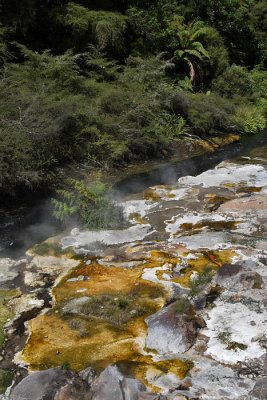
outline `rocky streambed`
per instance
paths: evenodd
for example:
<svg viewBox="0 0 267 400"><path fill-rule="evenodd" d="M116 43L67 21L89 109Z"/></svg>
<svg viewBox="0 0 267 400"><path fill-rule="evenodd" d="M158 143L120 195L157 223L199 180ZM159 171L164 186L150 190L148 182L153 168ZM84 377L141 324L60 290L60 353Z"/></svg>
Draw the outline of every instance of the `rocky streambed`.
<svg viewBox="0 0 267 400"><path fill-rule="evenodd" d="M0 376L2 386L10 386L1 399L18 400L115 400L176 399L231 400L265 399L267 394L266 360L267 338L266 288L267 278L267 147L252 150L246 157L220 163L217 167L199 175L181 177L175 185L154 186L123 201L122 206L130 227L121 231L87 232L76 229L48 240L28 251L27 256L22 260L1 259L1 303L0 320L2 332L0 337L3 349Z"/></svg>

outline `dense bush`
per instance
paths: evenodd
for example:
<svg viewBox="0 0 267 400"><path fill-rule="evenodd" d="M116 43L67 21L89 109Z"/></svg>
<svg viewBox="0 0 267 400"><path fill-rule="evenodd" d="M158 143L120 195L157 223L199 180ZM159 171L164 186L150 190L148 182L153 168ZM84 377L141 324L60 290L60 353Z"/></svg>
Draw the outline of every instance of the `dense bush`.
<svg viewBox="0 0 267 400"><path fill-rule="evenodd" d="M266 106L264 111L263 107L257 106L252 107L243 105L237 108L235 119L237 123L240 127L243 132L255 134L260 132L264 129L266 128Z"/></svg>
<svg viewBox="0 0 267 400"><path fill-rule="evenodd" d="M42 2L35 0L3 0L1 10L3 18L0 22L0 88L2 96L0 102L0 194L18 193L23 189L36 189L50 181L50 177L58 167L71 162L82 162L88 166L106 168L170 154L173 148L171 144L177 137L193 133L202 137L235 131L256 133L265 128L267 108L266 45L265 15L266 5L262 0L201 1L168 0L80 1L59 0Z"/></svg>
<svg viewBox="0 0 267 400"><path fill-rule="evenodd" d="M223 96L229 97L229 98L237 96L244 96L248 97L252 95L252 82L251 77L248 71L243 67L233 65L224 71L217 79L213 81L212 87L215 92Z"/></svg>
<svg viewBox="0 0 267 400"><path fill-rule="evenodd" d="M189 95L190 108L188 114L188 120L192 131L198 135L202 136L205 135L211 135L222 132L228 132L234 129L233 124L233 119L234 107L232 103L214 94L200 94Z"/></svg>

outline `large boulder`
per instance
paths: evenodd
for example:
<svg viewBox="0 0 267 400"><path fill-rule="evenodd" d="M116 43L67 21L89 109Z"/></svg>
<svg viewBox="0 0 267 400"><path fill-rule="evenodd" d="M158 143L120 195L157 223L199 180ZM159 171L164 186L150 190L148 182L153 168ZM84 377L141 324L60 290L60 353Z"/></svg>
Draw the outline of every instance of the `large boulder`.
<svg viewBox="0 0 267 400"><path fill-rule="evenodd" d="M146 347L149 349L156 350L160 355L169 356L174 356L187 351L194 343L196 338L199 327L197 320L192 312L191 306L189 304L185 304L182 311L176 302L162 309L156 313L148 317L146 321L148 328L148 333L146 341Z"/></svg>
<svg viewBox="0 0 267 400"><path fill-rule="evenodd" d="M58 368L53 368L48 370L32 373L21 381L12 391L10 396L10 400L91 400L91 395L89 391L89 386L81 379L79 375L71 371L65 370Z"/></svg>

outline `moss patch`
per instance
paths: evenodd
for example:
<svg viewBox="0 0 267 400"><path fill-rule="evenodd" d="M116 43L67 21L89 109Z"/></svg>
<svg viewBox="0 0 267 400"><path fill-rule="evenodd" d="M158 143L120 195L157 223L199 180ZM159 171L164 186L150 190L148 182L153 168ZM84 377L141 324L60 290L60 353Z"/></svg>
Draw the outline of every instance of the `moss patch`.
<svg viewBox="0 0 267 400"><path fill-rule="evenodd" d="M135 223L140 224L147 224L147 220L144 218L138 213L132 213L129 215L129 219L134 221Z"/></svg>
<svg viewBox="0 0 267 400"><path fill-rule="evenodd" d="M144 190L144 194L143 196L145 200L155 201L159 201L161 200L161 196L160 195L156 190L157 189L151 188L150 188L145 191Z"/></svg>
<svg viewBox="0 0 267 400"><path fill-rule="evenodd" d="M52 256L59 257L63 255L73 256L73 252L69 249L62 249L58 242L46 241L36 245L28 251L30 255L48 256Z"/></svg>
<svg viewBox="0 0 267 400"><path fill-rule="evenodd" d="M203 228L207 228L212 231L233 230L235 230L240 222L238 221L221 221L205 220L203 221L195 224L189 223L185 223L181 224L180 229L187 232L187 234L191 235L196 234L202 231Z"/></svg>
<svg viewBox="0 0 267 400"><path fill-rule="evenodd" d="M12 289L14 290L0 290L0 348L2 347L5 338L4 327L8 319L12 319L13 315L12 311L9 309L8 305L8 301L20 295L20 291L16 289Z"/></svg>
<svg viewBox="0 0 267 400"><path fill-rule="evenodd" d="M183 286L188 288L190 287L191 277L194 271L199 274L203 273L208 266L211 271L215 270L225 264L231 263L232 258L238 255L234 251L230 250L221 250L217 251L211 251L200 253L196 253L197 259L187 259L187 266L180 271L181 276L173 279L174 282L178 283Z"/></svg>
<svg viewBox="0 0 267 400"><path fill-rule="evenodd" d="M69 363L72 369L77 370L82 369L90 365L101 368L121 360L132 360L139 352L138 338L146 337L147 329L144 319L149 315L155 312L165 304L167 295L162 285L155 284L141 279L142 272L145 264L140 261L140 266L130 269L117 266L99 264L97 259L92 259L90 265L83 263L68 274L53 290L56 301L56 306L48 314L39 316L31 322L31 336L23 352L23 360L30 364L31 369L43 369L61 365L65 362ZM73 299L85 296L91 298L84 304L80 315L71 315L62 313L64 305ZM75 279L82 276L82 280Z"/></svg>
<svg viewBox="0 0 267 400"><path fill-rule="evenodd" d="M144 385L148 387L153 391L160 391L161 389L150 383L156 378L158 378L168 373L173 373L181 379L185 378L194 365L192 361L188 360L167 360L155 362L151 357L138 356L136 360L130 362L124 361L119 364L121 370L126 374L134 376L141 381Z"/></svg>
<svg viewBox="0 0 267 400"><path fill-rule="evenodd" d="M10 386L11 386L13 379L13 375L12 371L3 369L0 369L0 394L1 394L5 393L6 389Z"/></svg>

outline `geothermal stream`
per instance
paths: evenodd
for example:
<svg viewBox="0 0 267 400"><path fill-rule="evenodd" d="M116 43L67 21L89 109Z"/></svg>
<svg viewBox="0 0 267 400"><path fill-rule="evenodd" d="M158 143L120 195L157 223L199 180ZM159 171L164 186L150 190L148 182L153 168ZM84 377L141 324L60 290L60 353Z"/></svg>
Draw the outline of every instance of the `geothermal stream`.
<svg viewBox="0 0 267 400"><path fill-rule="evenodd" d="M40 400L44 399L71 400L158 400L200 399L207 400L231 400L266 399L267 389L266 371L267 327L266 299L267 267L267 141L260 146L249 149L241 156L220 162L194 176L188 174L177 178L175 183L151 186L125 196L121 202L129 227L121 230L92 232L76 229L50 238L27 251L27 256L20 259L0 258L1 310L1 323L5 326L6 338L0 368L16 371L13 383L0 400ZM24 322L28 333L25 337Z"/></svg>

